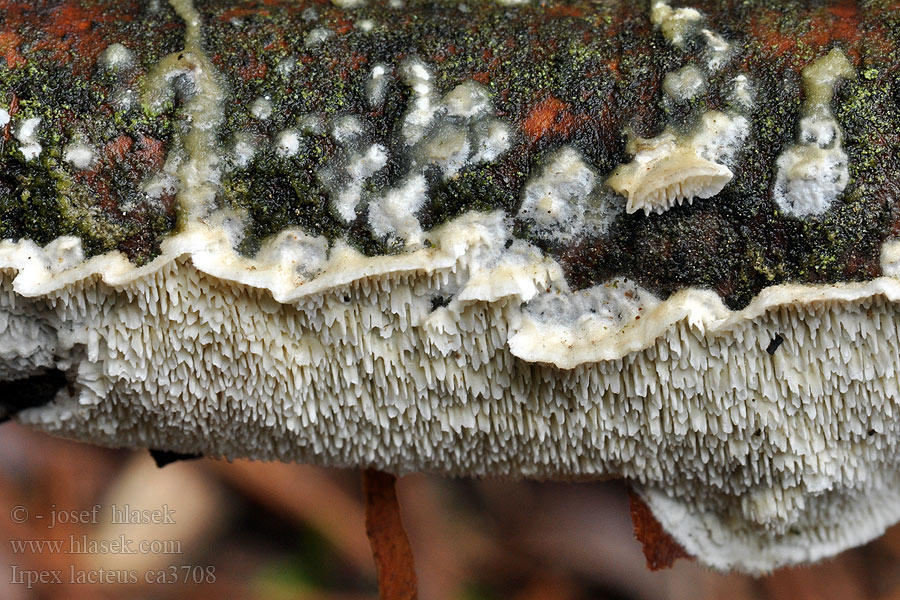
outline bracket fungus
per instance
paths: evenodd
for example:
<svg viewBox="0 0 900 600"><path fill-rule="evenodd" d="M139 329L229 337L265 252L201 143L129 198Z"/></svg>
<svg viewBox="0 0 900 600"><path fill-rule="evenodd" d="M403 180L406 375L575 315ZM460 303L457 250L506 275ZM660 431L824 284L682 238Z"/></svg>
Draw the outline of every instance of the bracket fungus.
<svg viewBox="0 0 900 600"><path fill-rule="evenodd" d="M144 447L167 453L295 461L387 471L546 479L627 478L661 524L690 555L715 568L757 572L820 559L875 537L900 517L900 241L900 161L900 7L886 0L853 4L698 0L689 6L619 1L522 2L233 0L0 0L0 379L5 394L33 389L40 406L3 399L3 415L52 434L112 446Z"/></svg>

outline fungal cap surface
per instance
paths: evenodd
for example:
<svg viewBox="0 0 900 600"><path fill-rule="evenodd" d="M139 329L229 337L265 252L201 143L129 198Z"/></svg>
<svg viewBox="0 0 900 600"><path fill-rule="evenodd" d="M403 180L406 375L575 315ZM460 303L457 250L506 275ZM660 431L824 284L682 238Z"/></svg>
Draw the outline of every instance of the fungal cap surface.
<svg viewBox="0 0 900 600"><path fill-rule="evenodd" d="M672 136L670 139L639 151L632 162L621 166L607 180L607 184L617 192L627 196L626 212L631 213L643 210L645 214L661 213L686 200L689 204L695 198L709 198L718 194L734 176L728 167L700 157L693 148L680 146Z"/></svg>

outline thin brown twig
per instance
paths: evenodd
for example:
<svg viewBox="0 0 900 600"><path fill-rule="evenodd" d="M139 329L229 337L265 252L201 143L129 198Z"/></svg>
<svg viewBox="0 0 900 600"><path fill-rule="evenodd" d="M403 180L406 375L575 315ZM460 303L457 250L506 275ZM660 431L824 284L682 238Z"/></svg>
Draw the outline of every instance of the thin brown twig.
<svg viewBox="0 0 900 600"><path fill-rule="evenodd" d="M402 523L395 487L396 476L372 469L363 472L363 493L365 498L366 518L366 530L371 546L376 565L381 600L413 600L417 598L417 582L412 551Z"/></svg>

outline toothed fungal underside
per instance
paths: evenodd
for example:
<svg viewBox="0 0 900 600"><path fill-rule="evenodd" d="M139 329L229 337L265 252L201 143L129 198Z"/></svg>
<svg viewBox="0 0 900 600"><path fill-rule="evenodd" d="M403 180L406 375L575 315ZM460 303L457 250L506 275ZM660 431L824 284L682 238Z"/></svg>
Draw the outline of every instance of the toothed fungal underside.
<svg viewBox="0 0 900 600"><path fill-rule="evenodd" d="M892 2L581 2L256 1L0 0L0 383L18 390L60 388L50 402L34 407L35 398L0 398L0 412L43 431L104 445L412 472L547 479L627 478L675 540L707 566L755 572L822 558L873 538L900 518L900 241L900 162L900 6Z"/></svg>

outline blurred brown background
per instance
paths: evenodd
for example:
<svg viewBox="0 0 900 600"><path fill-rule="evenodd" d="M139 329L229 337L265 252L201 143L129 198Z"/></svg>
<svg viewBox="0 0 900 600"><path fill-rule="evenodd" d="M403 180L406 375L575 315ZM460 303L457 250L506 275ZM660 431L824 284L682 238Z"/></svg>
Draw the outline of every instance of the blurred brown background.
<svg viewBox="0 0 900 600"><path fill-rule="evenodd" d="M55 439L8 422L0 430L0 599L213 599L342 600L378 598L373 564L365 535L359 473L292 465L202 460L179 462L159 470L146 452L116 451ZM900 527L895 527L879 540L812 568L786 569L760 579L712 573L684 560L667 572L648 572L630 523L626 490L620 483L553 484L526 482L455 480L413 475L400 480L398 494L415 555L422 600L566 599L900 600ZM110 522L112 506L171 512L174 524L119 525ZM58 569L63 584L18 583ZM98 504L97 523L82 523L84 514ZM90 541L108 540L125 547L91 548ZM57 549L42 544L45 540L63 540ZM80 546L103 553L73 554ZM104 577L106 583L70 583Z"/></svg>

